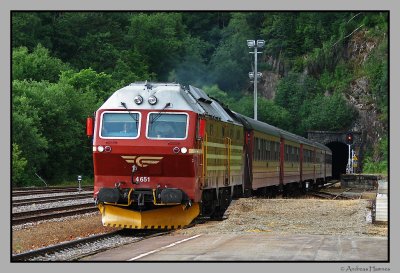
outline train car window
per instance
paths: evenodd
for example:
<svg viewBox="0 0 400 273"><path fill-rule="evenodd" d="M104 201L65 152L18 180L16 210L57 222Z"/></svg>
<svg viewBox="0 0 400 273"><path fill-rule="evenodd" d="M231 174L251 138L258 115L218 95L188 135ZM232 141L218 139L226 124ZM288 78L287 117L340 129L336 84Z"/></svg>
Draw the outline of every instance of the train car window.
<svg viewBox="0 0 400 273"><path fill-rule="evenodd" d="M265 140L265 144L264 151L265 160L268 160L268 142L269 141Z"/></svg>
<svg viewBox="0 0 400 273"><path fill-rule="evenodd" d="M298 161L296 159L296 147L292 147L292 158L293 162L294 162Z"/></svg>
<svg viewBox="0 0 400 273"><path fill-rule="evenodd" d="M139 118L139 113L120 113L122 112L112 113L106 112L102 114L101 126L100 137L105 138L138 138Z"/></svg>
<svg viewBox="0 0 400 273"><path fill-rule="evenodd" d="M275 161L276 160L275 149L275 142L271 142L271 159Z"/></svg>
<svg viewBox="0 0 400 273"><path fill-rule="evenodd" d="M261 142L261 160L265 161L265 139L262 139Z"/></svg>
<svg viewBox="0 0 400 273"><path fill-rule="evenodd" d="M151 139L185 139L187 136L187 126L188 114L173 114L167 113L163 114L155 113L150 113L149 115L148 122L147 137Z"/></svg>
<svg viewBox="0 0 400 273"><path fill-rule="evenodd" d="M288 161L289 159L288 149L288 145L285 144L284 147L284 151L285 161Z"/></svg>

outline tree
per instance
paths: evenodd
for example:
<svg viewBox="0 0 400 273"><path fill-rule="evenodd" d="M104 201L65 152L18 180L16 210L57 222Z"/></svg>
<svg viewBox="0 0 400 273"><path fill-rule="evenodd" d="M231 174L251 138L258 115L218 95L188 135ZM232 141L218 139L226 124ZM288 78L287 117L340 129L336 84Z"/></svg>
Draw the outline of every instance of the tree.
<svg viewBox="0 0 400 273"><path fill-rule="evenodd" d="M145 62L149 65L150 72L154 72L160 81L166 81L170 72L182 59L184 50L182 41L187 37L182 20L182 15L179 13L133 13L130 19L130 25L128 29L128 33L125 38L126 43L130 44L134 49L137 52L144 57Z"/></svg>
<svg viewBox="0 0 400 273"><path fill-rule="evenodd" d="M21 80L28 79L36 81L46 80L52 82L57 82L59 78L60 72L68 69L68 65L64 63L59 59L51 56L49 50L45 48L39 44L34 49L32 53L29 53L27 47L21 47L13 49L12 60L12 78L15 80Z"/></svg>
<svg viewBox="0 0 400 273"><path fill-rule="evenodd" d="M207 67L205 63L205 53L207 50L207 44L198 38L187 37L183 42L184 46L184 56L179 64L176 64L172 74L169 78L170 81L174 81L186 85L190 84L196 86L200 86L207 82Z"/></svg>
<svg viewBox="0 0 400 273"><path fill-rule="evenodd" d="M212 73L209 77L209 82L215 82L222 90L226 90L230 93L235 92L239 93L247 85L248 79L248 72L251 71L251 67L252 61L246 43L246 39L253 39L254 33L249 27L246 20L246 15L243 13L232 13L232 17L227 27L223 29L221 42L212 57L210 64Z"/></svg>
<svg viewBox="0 0 400 273"><path fill-rule="evenodd" d="M26 173L27 161L23 156L21 151L16 143L12 143L12 185L15 186L21 186L25 184L27 182L26 177Z"/></svg>
<svg viewBox="0 0 400 273"><path fill-rule="evenodd" d="M86 173L91 169L91 146L85 135L85 118L92 113L99 107L99 103L94 92L87 89L85 93L78 92L70 85L64 82L59 83L20 81L13 81L12 142L18 145L22 155L27 161L27 168L33 181L32 173L37 172L45 178L59 181L79 172Z"/></svg>
<svg viewBox="0 0 400 273"><path fill-rule="evenodd" d="M49 42L47 38L49 33L45 25L44 27L39 13L31 12L11 12L12 42L12 47L14 48L22 46L29 48L31 50L39 43L49 45Z"/></svg>
<svg viewBox="0 0 400 273"><path fill-rule="evenodd" d="M105 101L117 88L119 83L111 78L113 77L103 72L98 73L89 67L88 69L84 69L78 72L74 72L73 70L64 71L61 76L60 83L64 83L70 85L77 91L82 94L89 92L92 92L97 95L95 96L102 101Z"/></svg>
<svg viewBox="0 0 400 273"><path fill-rule="evenodd" d="M133 48L129 50L124 50L121 52L121 56L117 61L115 66L111 74L110 74L113 80L119 83L119 86L124 86L130 83L137 81L142 81L148 79L155 78L155 74L149 72L149 68L147 64L144 60L144 58L138 51Z"/></svg>
<svg viewBox="0 0 400 273"><path fill-rule="evenodd" d="M282 107L288 111L290 115L291 124L288 130L295 133L302 134L305 132L300 129L301 119L302 118L299 114L299 110L302 105L307 101L313 98L317 94L322 90L317 80L309 76L297 73L290 73L287 77L281 79L278 84L277 89L275 100L276 105Z"/></svg>
<svg viewBox="0 0 400 273"><path fill-rule="evenodd" d="M289 111L282 107L277 105L272 101L268 100L264 98L259 98L258 101L258 110L259 120L280 128L287 130L291 129L291 123L290 121L291 119Z"/></svg>
<svg viewBox="0 0 400 273"><path fill-rule="evenodd" d="M36 94L32 92L33 90L30 83L26 81L20 81L14 80L12 84L12 137L12 142L17 147L13 147L14 151L18 153L15 158L17 164L14 166L18 169L12 170L18 175L15 179L17 184L26 183L29 181L21 181L20 170L21 165L18 163L23 157L27 162L24 169L25 170L25 174L24 178L30 177L33 181L33 173L41 169L45 164L48 158L48 142L46 138L43 134L43 128L41 122L43 116L43 112L39 111L38 106L40 102ZM45 86L43 85L38 85L37 90Z"/></svg>
<svg viewBox="0 0 400 273"><path fill-rule="evenodd" d="M357 112L354 107L348 104L341 93L336 92L331 96L318 95L314 98L305 102L300 108L301 123L300 127L303 132L310 130L317 130L338 131L347 129L357 117Z"/></svg>

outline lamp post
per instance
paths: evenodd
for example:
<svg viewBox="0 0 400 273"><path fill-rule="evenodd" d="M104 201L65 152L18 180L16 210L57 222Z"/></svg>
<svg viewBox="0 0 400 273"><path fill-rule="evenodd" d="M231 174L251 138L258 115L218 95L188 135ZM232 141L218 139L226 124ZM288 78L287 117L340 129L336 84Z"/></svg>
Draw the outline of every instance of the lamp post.
<svg viewBox="0 0 400 273"><path fill-rule="evenodd" d="M254 119L257 120L257 86L258 78L261 77L261 73L257 72L257 54L259 54L263 52L258 52L257 49L261 49L265 44L265 40L256 40L258 41L252 40L247 40L247 44L250 49L254 49L254 52L249 52L250 54L254 54L254 73L250 72L249 75L250 79L254 78Z"/></svg>

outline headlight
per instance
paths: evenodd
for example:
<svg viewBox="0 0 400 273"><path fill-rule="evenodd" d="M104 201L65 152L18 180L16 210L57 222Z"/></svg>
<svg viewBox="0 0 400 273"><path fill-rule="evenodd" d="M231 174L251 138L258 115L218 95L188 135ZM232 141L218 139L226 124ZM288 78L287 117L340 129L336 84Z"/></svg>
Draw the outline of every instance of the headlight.
<svg viewBox="0 0 400 273"><path fill-rule="evenodd" d="M134 102L138 105L140 105L143 101L143 97L139 95L134 98Z"/></svg>
<svg viewBox="0 0 400 273"><path fill-rule="evenodd" d="M149 104L154 105L157 103L157 98L154 96L150 96L148 99Z"/></svg>
<svg viewBox="0 0 400 273"><path fill-rule="evenodd" d="M98 152L103 152L104 151L104 147L102 146L98 146L97 148Z"/></svg>
<svg viewBox="0 0 400 273"><path fill-rule="evenodd" d="M181 150L182 153L185 154L187 153L187 148L186 147L182 147Z"/></svg>

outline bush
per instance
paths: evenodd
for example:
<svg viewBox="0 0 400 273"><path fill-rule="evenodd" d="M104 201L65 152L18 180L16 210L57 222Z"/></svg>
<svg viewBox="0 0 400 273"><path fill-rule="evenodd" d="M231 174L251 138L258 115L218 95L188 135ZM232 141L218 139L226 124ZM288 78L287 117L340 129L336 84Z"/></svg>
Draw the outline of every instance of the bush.
<svg viewBox="0 0 400 273"><path fill-rule="evenodd" d="M13 143L12 146L12 186L22 186L24 183L26 177L26 173L27 162L26 158L23 157L21 151L16 143Z"/></svg>

